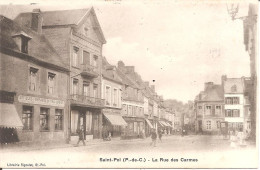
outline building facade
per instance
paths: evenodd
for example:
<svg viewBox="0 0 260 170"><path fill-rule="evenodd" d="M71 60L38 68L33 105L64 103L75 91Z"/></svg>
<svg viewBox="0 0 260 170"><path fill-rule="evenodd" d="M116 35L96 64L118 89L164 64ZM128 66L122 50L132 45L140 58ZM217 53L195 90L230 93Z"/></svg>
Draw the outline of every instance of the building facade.
<svg viewBox="0 0 260 170"><path fill-rule="evenodd" d="M220 125L224 120L224 98L223 89L222 85L217 85L212 82L209 82L205 83L204 91L200 92L200 94L196 97L195 102L195 108L196 120L195 129L197 133L220 134L221 130Z"/></svg>
<svg viewBox="0 0 260 170"><path fill-rule="evenodd" d="M1 28L1 40L5 43L1 43L1 53L0 57L1 63L0 75L1 79L1 84L0 88L1 92L1 118L1 127L9 128L20 127L17 131L20 142L25 144L34 143L38 145L54 142L57 143L61 142L63 143L67 140L68 132L68 122L69 116L68 111L69 107L67 99L68 95L68 91L69 71L68 67L47 40L45 36L41 34L41 30L39 30L34 26L38 21L36 16L33 14L30 22L32 23L30 27L25 27L5 17L1 16L0 24Z"/></svg>
<svg viewBox="0 0 260 170"><path fill-rule="evenodd" d="M73 142L77 140L77 131L82 125L84 128L84 135L86 139L101 138L102 133L102 113L101 111L104 106L104 100L101 99L101 82L102 46L106 42L96 16L95 12L93 8L88 9L53 11L47 11L43 12L39 11L35 11L32 13L23 13L17 16L15 20L22 24L29 24L33 14L36 14L40 21L36 23L38 28L42 30L42 34L46 36L49 42L61 57L64 63L68 64L70 69L69 92L70 96L69 98L70 106L69 110L70 114L69 123L69 132L70 140Z"/></svg>

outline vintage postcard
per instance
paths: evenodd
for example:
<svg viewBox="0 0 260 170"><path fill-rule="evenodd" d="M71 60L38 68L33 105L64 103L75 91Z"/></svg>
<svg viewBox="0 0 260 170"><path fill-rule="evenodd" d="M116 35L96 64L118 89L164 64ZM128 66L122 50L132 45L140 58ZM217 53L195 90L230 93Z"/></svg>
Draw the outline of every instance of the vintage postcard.
<svg viewBox="0 0 260 170"><path fill-rule="evenodd" d="M258 42L257 38L258 22L258 2L253 0L190 1L150 0L131 1L125 0L86 1L61 0L57 1L14 1L0 1L0 164L0 168L258 168L258 122L259 118L257 110Z"/></svg>

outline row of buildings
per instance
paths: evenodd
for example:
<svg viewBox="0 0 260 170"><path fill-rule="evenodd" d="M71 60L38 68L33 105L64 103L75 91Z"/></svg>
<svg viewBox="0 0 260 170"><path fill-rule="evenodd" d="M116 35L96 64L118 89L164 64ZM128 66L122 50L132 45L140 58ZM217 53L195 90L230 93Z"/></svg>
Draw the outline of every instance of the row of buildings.
<svg viewBox="0 0 260 170"><path fill-rule="evenodd" d="M224 74L221 78L221 84L215 84L212 82L206 82L205 85L204 90L199 93L196 97L194 102L194 106L196 118L195 127L196 125L196 132L203 133L216 134L220 134L225 129L230 131L233 130L240 131L238 130L243 130L244 132L249 134L251 131L251 115L249 97L249 93L252 88L252 79L244 77L238 78L228 78Z"/></svg>
<svg viewBox="0 0 260 170"><path fill-rule="evenodd" d="M151 128L157 129L161 128L170 131L174 126L174 111L164 107L163 98L156 93L155 87L142 79L133 66L127 66L120 60L117 66L110 65L102 53L102 48L106 41L93 8L88 9L53 11L42 12L39 8L27 13L21 13L13 20L0 15L0 25L1 29L0 36L1 41L0 48L1 55L0 70L1 83L0 90L0 105L1 113L0 127L3 131L9 128L18 128L18 134L20 141L26 143L34 142L39 143L54 142L73 142L77 140L77 130L83 125L86 139L99 139L106 133L110 133L113 137L120 136L124 138L134 138L150 134Z"/></svg>

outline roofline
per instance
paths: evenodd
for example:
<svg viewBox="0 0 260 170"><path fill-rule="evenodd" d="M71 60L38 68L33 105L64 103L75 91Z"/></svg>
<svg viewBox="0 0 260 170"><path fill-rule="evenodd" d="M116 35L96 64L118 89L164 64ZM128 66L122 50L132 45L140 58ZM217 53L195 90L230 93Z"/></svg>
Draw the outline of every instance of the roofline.
<svg viewBox="0 0 260 170"><path fill-rule="evenodd" d="M119 81L113 79L106 76L105 77L103 73L102 76L103 78L108 80L111 81L112 81L121 85L123 85L123 83Z"/></svg>
<svg viewBox="0 0 260 170"><path fill-rule="evenodd" d="M0 51L8 55L10 55L18 58L30 60L34 62L39 63L39 65L46 65L53 68L57 69L64 72L68 72L69 74L70 70L69 69L61 66L40 60L34 57L24 53L22 53L18 51L11 49L1 46L0 47Z"/></svg>

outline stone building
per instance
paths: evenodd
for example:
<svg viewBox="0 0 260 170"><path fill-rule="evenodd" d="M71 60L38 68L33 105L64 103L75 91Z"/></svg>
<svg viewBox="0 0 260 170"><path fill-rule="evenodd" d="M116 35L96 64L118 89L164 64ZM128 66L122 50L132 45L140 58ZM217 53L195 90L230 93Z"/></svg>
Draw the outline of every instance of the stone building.
<svg viewBox="0 0 260 170"><path fill-rule="evenodd" d="M104 100L101 99L101 82L102 46L106 42L93 7L86 9L69 10L53 11L45 11L35 10L32 12L19 14L15 19L15 21L25 26L29 27L33 26L35 30L40 30L47 38L49 42L61 57L62 61L69 66L70 73L69 78L69 112L69 124L68 128L70 139L74 143L77 139L77 131L81 125L83 125L86 139L101 138L102 124L102 113L101 111L104 106ZM36 23L30 21L35 18L39 19Z"/></svg>
<svg viewBox="0 0 260 170"><path fill-rule="evenodd" d="M1 104L0 102L1 115L0 128L8 128L21 127L17 130L19 139L22 144L44 144L53 142L57 143L66 141L68 135L69 105L67 100L68 94L69 68L43 34L37 26L39 21L36 13L31 13L30 27L22 26L14 21L0 15L0 37L1 41L0 48L1 52L0 57L0 92ZM2 135L5 133L1 131Z"/></svg>

